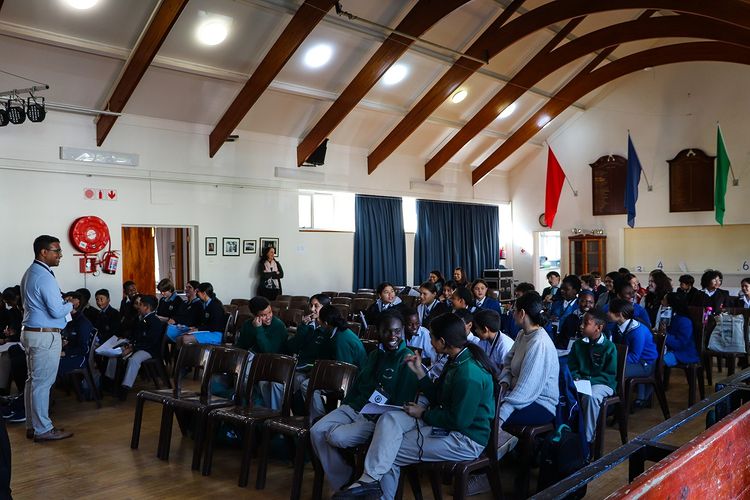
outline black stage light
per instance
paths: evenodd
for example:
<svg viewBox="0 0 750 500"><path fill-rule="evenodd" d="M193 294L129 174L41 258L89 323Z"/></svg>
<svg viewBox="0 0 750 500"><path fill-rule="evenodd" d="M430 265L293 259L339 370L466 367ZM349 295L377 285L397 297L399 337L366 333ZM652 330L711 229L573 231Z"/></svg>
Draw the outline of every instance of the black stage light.
<svg viewBox="0 0 750 500"><path fill-rule="evenodd" d="M0 127L8 126L9 120L8 114L6 110L0 107Z"/></svg>
<svg viewBox="0 0 750 500"><path fill-rule="evenodd" d="M30 121L36 123L41 122L45 119L46 115L46 111L44 98L42 96L41 98L29 97L27 100L26 113Z"/></svg>
<svg viewBox="0 0 750 500"><path fill-rule="evenodd" d="M8 115L10 123L15 124L21 124L25 122L26 117L26 113L24 107L24 101L20 99L9 99L6 104L6 108Z"/></svg>

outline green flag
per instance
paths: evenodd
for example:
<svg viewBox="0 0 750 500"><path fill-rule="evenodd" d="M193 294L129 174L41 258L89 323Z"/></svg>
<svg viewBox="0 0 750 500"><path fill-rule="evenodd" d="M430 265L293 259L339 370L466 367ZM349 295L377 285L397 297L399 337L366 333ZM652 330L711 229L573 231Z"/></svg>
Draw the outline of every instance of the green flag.
<svg viewBox="0 0 750 500"><path fill-rule="evenodd" d="M717 146L716 169L715 192L715 220L723 226L725 210L726 212L725 198L727 187L727 183L730 166L730 161L725 147L720 128L717 125Z"/></svg>

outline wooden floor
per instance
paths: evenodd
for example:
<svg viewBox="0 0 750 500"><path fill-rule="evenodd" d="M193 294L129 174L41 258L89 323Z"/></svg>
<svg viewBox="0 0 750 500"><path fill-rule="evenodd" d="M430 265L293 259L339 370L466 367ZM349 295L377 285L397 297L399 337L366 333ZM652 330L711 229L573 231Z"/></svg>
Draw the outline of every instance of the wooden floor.
<svg viewBox="0 0 750 500"><path fill-rule="evenodd" d="M123 403L108 397L100 410L91 402L80 403L61 392L55 392L56 401L52 412L55 425L75 432L74 438L58 442L38 443L25 439L25 424L8 424L13 454L12 485L14 499L106 498L111 499L184 498L204 498L227 495L238 498L285 499L289 497L290 466L280 461L270 462L266 490L254 490L255 462L251 471L251 487L242 489L236 485L239 469L239 451L226 448L216 449L212 476L204 477L190 469L192 440L183 438L175 424L169 463L157 459L155 455L160 412L154 404L146 403L140 449L132 451L129 447L134 409L134 397ZM589 485L587 498L603 498L627 482L627 462ZM687 406L687 385L680 371L675 371L668 394L671 413L675 414ZM639 411L630 417L630 434L631 438L663 420L657 407ZM670 444L684 444L705 428L704 419L700 418L668 439ZM615 427L606 430L606 453L619 446L619 434ZM505 494L512 498L513 467L509 467L502 477ZM310 498L313 470L307 466L302 498ZM423 483L424 498L431 498L429 486ZM473 497L479 500L492 499L490 493ZM407 492L404 498L412 498L411 492Z"/></svg>

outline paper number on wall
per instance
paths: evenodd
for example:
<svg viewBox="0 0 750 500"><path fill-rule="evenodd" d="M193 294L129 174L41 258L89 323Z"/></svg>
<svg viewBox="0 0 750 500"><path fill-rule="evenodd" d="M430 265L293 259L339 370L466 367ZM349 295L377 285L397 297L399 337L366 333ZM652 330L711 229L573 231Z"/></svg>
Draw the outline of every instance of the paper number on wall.
<svg viewBox="0 0 750 500"><path fill-rule="evenodd" d="M657 266L655 266L659 269L663 270L664 266L662 261L660 260L659 259Z"/></svg>
<svg viewBox="0 0 750 500"><path fill-rule="evenodd" d="M749 265L747 260L743 262L742 267L743 270L746 271L750 270L750 263Z"/></svg>

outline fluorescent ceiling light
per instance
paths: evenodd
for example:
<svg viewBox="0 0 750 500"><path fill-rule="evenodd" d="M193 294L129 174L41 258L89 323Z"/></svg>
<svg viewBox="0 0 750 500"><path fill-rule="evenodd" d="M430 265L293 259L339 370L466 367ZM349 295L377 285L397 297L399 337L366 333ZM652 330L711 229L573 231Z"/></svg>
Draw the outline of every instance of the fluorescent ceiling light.
<svg viewBox="0 0 750 500"><path fill-rule="evenodd" d="M214 16L212 15L198 25L196 32L197 39L204 45L214 46L223 42L227 37L229 33L229 28L231 19L226 16Z"/></svg>
<svg viewBox="0 0 750 500"><path fill-rule="evenodd" d="M515 102L513 103L512 103L508 106L499 114L499 118L502 119L506 118L512 114L516 109L517 106Z"/></svg>
<svg viewBox="0 0 750 500"><path fill-rule="evenodd" d="M468 95L468 91L464 89L462 89L453 94L453 95L450 100L454 103L459 103L463 101Z"/></svg>
<svg viewBox="0 0 750 500"><path fill-rule="evenodd" d="M547 115L542 115L538 121L537 120L537 125L539 128L543 128L547 125L548 125L551 120L551 118Z"/></svg>
<svg viewBox="0 0 750 500"><path fill-rule="evenodd" d="M386 85L394 85L398 83L404 79L408 73L408 67L402 64L393 64L385 73L382 78L383 83Z"/></svg>
<svg viewBox="0 0 750 500"><path fill-rule="evenodd" d="M71 7L79 10L83 10L90 9L98 3L98 0L64 0L67 5Z"/></svg>
<svg viewBox="0 0 750 500"><path fill-rule="evenodd" d="M333 51L330 45L324 44L320 44L308 49L304 56L304 64L311 68L318 68L328 63L332 56Z"/></svg>

